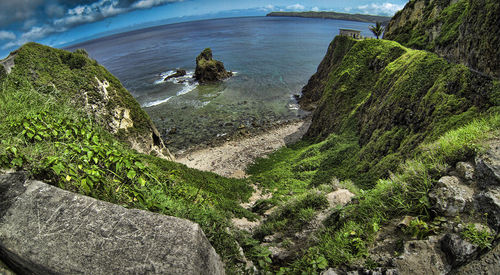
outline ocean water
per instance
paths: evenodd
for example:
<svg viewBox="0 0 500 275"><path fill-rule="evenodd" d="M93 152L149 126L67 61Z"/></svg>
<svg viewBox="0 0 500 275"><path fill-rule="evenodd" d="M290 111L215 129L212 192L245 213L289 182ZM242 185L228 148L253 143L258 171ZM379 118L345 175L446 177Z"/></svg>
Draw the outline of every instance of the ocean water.
<svg viewBox="0 0 500 275"><path fill-rule="evenodd" d="M293 95L298 94L316 69L325 54L329 44L341 27L362 30L362 35L371 37L367 23L348 21L284 17L246 17L208 20L166 25L118 34L66 47L70 50L84 47L90 55L115 75L132 94L151 117L171 150L180 151L195 145L206 144L214 140L268 126L274 123L298 119L306 114L298 108ZM219 84L200 85L192 79L196 56L206 47L211 47L215 59L223 61L226 69L236 73L233 77ZM164 81L165 77L174 73L176 69L184 69L189 73L185 76Z"/></svg>

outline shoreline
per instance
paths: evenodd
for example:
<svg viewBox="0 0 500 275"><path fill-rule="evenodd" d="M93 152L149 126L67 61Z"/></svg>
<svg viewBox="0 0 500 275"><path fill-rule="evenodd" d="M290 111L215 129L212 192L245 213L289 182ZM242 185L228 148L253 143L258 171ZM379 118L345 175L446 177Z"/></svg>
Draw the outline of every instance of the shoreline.
<svg viewBox="0 0 500 275"><path fill-rule="evenodd" d="M175 161L187 165L188 167L206 171L213 172L222 176L236 178L246 178L245 169L259 157L263 157L273 152L282 147L299 141L307 131L311 123L311 116L304 119L281 124L273 126L248 136L238 136L224 142L210 146L198 146L187 150L175 156Z"/></svg>

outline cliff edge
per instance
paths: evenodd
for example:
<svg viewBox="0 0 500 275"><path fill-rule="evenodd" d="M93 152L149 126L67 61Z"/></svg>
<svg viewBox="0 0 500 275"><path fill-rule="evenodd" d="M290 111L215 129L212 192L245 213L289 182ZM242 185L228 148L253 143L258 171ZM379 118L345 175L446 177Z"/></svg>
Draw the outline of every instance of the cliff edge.
<svg viewBox="0 0 500 275"><path fill-rule="evenodd" d="M75 108L85 112L103 127L120 140L126 142L134 149L142 153L151 153L169 159L174 159L163 143L158 131L147 114L141 108L139 104L133 97L122 85L120 81L94 60L90 59L84 50L77 50L73 53L49 47L35 43L28 43L12 53L5 59L0 62L0 81L8 75L13 75L3 84L7 90L11 87L34 89L41 93L54 95L60 98L67 98Z"/></svg>
<svg viewBox="0 0 500 275"><path fill-rule="evenodd" d="M386 28L384 38L396 41L408 47L419 49L423 49L434 52L445 58L457 63L463 64L473 69L494 77L500 78L500 33L500 2L496 0L413 0L407 3L404 9L396 13Z"/></svg>

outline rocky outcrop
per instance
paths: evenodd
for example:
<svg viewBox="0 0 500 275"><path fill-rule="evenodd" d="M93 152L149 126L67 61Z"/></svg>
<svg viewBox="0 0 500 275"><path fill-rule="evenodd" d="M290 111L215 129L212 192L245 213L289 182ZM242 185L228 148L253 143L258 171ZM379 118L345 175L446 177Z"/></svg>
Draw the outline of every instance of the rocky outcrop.
<svg viewBox="0 0 500 275"><path fill-rule="evenodd" d="M224 269L220 259L197 224L186 220L134 209L126 209L120 206L65 191L38 181L26 180L23 173L0 175L0 259L16 272L23 274L142 274L150 273L163 274L224 274Z"/></svg>
<svg viewBox="0 0 500 275"><path fill-rule="evenodd" d="M4 60L0 61L0 65L7 74L14 74L21 78L26 79L24 83L29 85L41 93L55 93L57 97L66 97L76 108L89 114L94 120L120 140L125 142L141 153L152 154L172 160L173 158L169 151L165 146L158 131L148 115L130 93L122 85L120 81L94 60L90 59L84 50L78 50L73 53L45 46L35 43L28 43L17 50ZM17 81L15 76L12 81Z"/></svg>
<svg viewBox="0 0 500 275"><path fill-rule="evenodd" d="M410 47L432 51L448 59L495 77L500 77L500 50L498 46L500 42L500 2L496 0L415 0L408 2L404 9L398 12L389 23L384 34L384 38L394 40Z"/></svg>
<svg viewBox="0 0 500 275"><path fill-rule="evenodd" d="M176 78L178 77L185 76L187 74L186 70L182 69L177 69L176 72L171 75L170 75L166 77L165 77L164 81L166 81L172 78Z"/></svg>
<svg viewBox="0 0 500 275"><path fill-rule="evenodd" d="M226 71L224 66L222 62L214 59L213 60L212 51L210 48L205 48L196 59L196 68L194 78L199 81L200 84L207 83L211 83L221 81L232 76L232 72Z"/></svg>
<svg viewBox="0 0 500 275"><path fill-rule="evenodd" d="M455 270L454 274L466 275L473 274L500 274L500 246L496 246L496 247L489 251L479 259L461 267Z"/></svg>
<svg viewBox="0 0 500 275"><path fill-rule="evenodd" d="M461 183L460 178L452 176L445 176L440 179L434 188L429 194L429 197L434 207L438 214L449 217L454 217L458 214L465 211L467 207L471 208L473 200L474 190L467 186Z"/></svg>

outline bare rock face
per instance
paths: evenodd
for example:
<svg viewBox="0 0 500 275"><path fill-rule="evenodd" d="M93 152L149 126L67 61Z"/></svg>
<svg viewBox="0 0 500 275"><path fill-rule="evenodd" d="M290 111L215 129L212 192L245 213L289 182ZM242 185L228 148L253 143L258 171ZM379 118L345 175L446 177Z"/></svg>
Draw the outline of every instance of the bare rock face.
<svg viewBox="0 0 500 275"><path fill-rule="evenodd" d="M446 256L440 248L440 238L437 236L432 236L427 240L419 240L409 241L404 244L404 253L394 261L399 274L445 274L450 271L450 267L447 263Z"/></svg>
<svg viewBox="0 0 500 275"><path fill-rule="evenodd" d="M475 258L479 254L478 246L467 241L462 238L457 234L446 234L441 242L442 249L448 257L448 261L454 266L459 266Z"/></svg>
<svg viewBox="0 0 500 275"><path fill-rule="evenodd" d="M201 84L208 83L218 82L230 77L233 75L231 71L226 71L224 66L222 62L217 60L213 59L212 54L212 50L209 48L204 49L196 59L196 68L194 78L200 82Z"/></svg>
<svg viewBox="0 0 500 275"><path fill-rule="evenodd" d="M65 191L38 181L26 181L23 173L0 175L0 260L4 262L17 273L26 274L142 274L150 273L167 274L224 274L224 269L219 257L198 225L186 220L134 209L126 209L120 206Z"/></svg>
<svg viewBox="0 0 500 275"><path fill-rule="evenodd" d="M479 259L461 267L459 269L455 270L454 274L500 274L500 266L499 262L500 256L500 246L496 246L485 254Z"/></svg>
<svg viewBox="0 0 500 275"><path fill-rule="evenodd" d="M445 176L440 179L437 184L435 188L429 193L429 197L433 203L435 209L442 215L452 217L465 210L467 206L471 206L473 201L474 190L467 186L461 183L460 179L456 177L452 176Z"/></svg>

